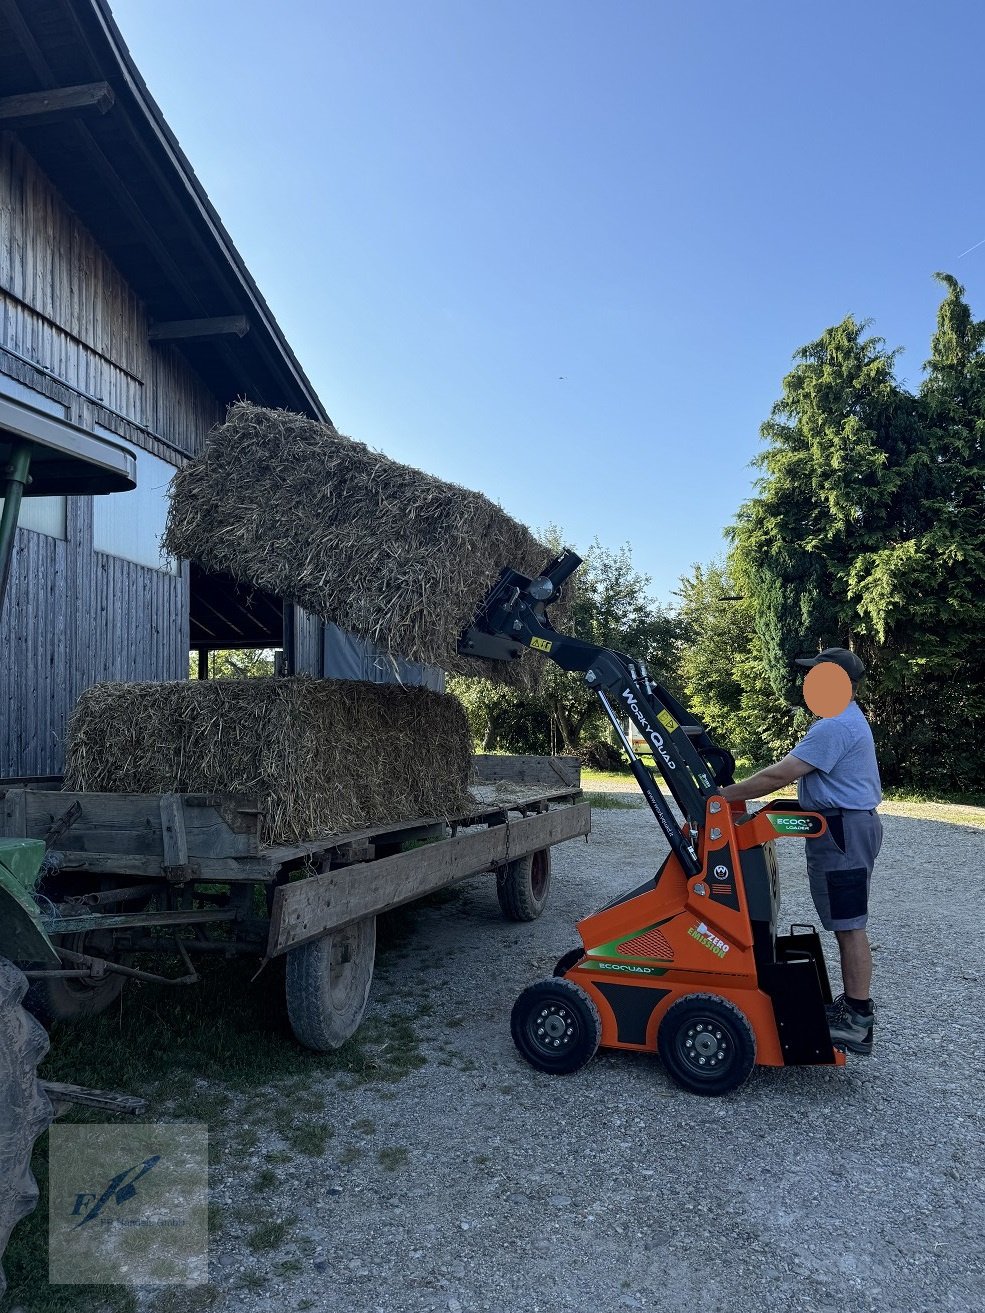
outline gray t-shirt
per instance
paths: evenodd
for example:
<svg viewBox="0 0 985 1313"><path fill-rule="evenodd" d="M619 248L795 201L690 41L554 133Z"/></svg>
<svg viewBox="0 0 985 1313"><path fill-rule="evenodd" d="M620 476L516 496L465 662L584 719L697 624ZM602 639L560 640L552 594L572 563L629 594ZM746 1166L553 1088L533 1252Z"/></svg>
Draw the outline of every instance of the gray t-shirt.
<svg viewBox="0 0 985 1313"><path fill-rule="evenodd" d="M882 797L881 785L872 731L861 709L853 700L839 716L818 719L792 751L793 755L816 768L798 781L798 801L806 809L843 808L853 810L866 810L877 807Z"/></svg>

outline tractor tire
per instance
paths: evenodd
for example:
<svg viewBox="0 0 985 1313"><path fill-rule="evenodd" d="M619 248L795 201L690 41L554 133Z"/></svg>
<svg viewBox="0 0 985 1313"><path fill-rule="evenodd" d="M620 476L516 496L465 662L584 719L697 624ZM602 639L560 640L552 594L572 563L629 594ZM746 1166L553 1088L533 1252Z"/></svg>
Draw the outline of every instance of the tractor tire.
<svg viewBox="0 0 985 1313"><path fill-rule="evenodd" d="M518 922L528 922L537 919L546 907L551 885L551 848L544 848L530 855L510 862L497 871L497 894L502 912L507 919Z"/></svg>
<svg viewBox="0 0 985 1313"><path fill-rule="evenodd" d="M511 1033L518 1051L535 1069L553 1074L570 1074L583 1068L597 1052L601 1039L601 1020L594 1001L575 983L566 979L553 977L528 986L515 1001L511 1016Z"/></svg>
<svg viewBox="0 0 985 1313"><path fill-rule="evenodd" d="M293 1033L300 1043L316 1052L328 1052L340 1048L356 1031L366 1011L373 976L376 940L376 918L370 916L290 950L287 955L286 996L288 1014Z"/></svg>
<svg viewBox="0 0 985 1313"><path fill-rule="evenodd" d="M28 984L22 973L5 959L0 959L0 1182L0 1260L14 1226L34 1209L38 1196L38 1188L31 1170L31 1158L34 1142L50 1124L53 1114L50 1101L38 1083L37 1068L48 1049L48 1039L40 1024L21 1005ZM0 1266L0 1297L5 1292L6 1283Z"/></svg>
<svg viewBox="0 0 985 1313"><path fill-rule="evenodd" d="M732 1092L747 1080L756 1063L756 1042L753 1028L744 1013L732 1002L715 995L693 994L681 998L670 1006L660 1023L657 1039L658 1053L673 1080L686 1091L703 1096L721 1096Z"/></svg>

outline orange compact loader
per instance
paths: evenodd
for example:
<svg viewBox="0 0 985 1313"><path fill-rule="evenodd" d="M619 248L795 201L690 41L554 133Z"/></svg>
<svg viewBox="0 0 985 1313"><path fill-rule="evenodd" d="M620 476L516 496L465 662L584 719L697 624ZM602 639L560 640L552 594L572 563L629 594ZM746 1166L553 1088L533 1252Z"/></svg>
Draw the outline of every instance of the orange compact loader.
<svg viewBox="0 0 985 1313"><path fill-rule="evenodd" d="M788 934L776 934L780 892L774 839L784 836L817 837L825 832L826 820L789 802L775 802L750 815L743 804L729 804L718 791L732 780L735 762L663 687L648 678L644 665L616 652L558 633L547 618L547 608L581 560L566 550L533 579L505 569L458 645L463 654L510 662L533 648L584 679L597 693L630 758L632 771L671 848L655 877L577 924L582 943L559 960L552 978L532 984L518 997L512 1012L512 1035L519 1051L536 1069L556 1073L576 1072L600 1047L659 1054L674 1081L695 1094L723 1095L740 1086L756 1065L843 1065L845 1054L831 1045L825 1009L832 996L818 934L812 926L792 926ZM652 771L638 758L622 726L627 715L643 736L684 820L681 824L658 787Z"/></svg>

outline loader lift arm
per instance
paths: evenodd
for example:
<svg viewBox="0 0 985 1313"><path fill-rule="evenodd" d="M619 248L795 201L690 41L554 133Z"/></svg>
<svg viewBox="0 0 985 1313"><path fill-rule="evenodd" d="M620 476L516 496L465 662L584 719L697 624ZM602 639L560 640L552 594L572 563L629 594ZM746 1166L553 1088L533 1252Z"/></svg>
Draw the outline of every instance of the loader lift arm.
<svg viewBox="0 0 985 1313"><path fill-rule="evenodd" d="M735 764L731 754L712 742L703 726L697 723L667 690L650 678L643 663L618 652L558 632L547 617L547 607L557 599L562 586L583 561L567 549L547 564L535 579L505 568L469 627L460 635L460 654L505 661L517 660L527 648L540 652L567 671L583 673L585 682L596 692L628 755L633 775L684 870L692 877L702 869L697 840L706 815L706 803L721 786L731 782ZM629 716L651 746L654 761L684 817L685 825L682 830L648 767L635 755L618 713Z"/></svg>

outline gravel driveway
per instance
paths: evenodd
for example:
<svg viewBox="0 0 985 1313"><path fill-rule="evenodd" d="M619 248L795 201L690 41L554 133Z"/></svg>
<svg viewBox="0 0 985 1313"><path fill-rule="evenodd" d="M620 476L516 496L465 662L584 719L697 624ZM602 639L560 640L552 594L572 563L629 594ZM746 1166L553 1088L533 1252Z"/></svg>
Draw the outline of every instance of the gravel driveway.
<svg viewBox="0 0 985 1313"><path fill-rule="evenodd" d="M695 1098L671 1085L656 1057L601 1054L579 1075L554 1079L521 1063L509 1037L509 1010L522 985L549 973L557 956L574 944L573 922L653 871L666 846L647 810L596 810L592 838L555 850L555 885L546 915L529 926L503 922L491 880L472 880L447 906L418 910L405 954L384 957L373 989L376 1016L413 1014L427 1064L395 1084L349 1087L332 1075L317 1077L334 1135L323 1158L288 1155L270 1125L262 1125L252 1162L220 1163L213 1174L215 1198L239 1218L213 1244L212 1267L218 1310L468 1311L550 1313L595 1307L718 1313L978 1310L985 1307L981 1020L985 830L889 814L872 899L878 1021L874 1056L838 1069L759 1070L742 1090L723 1100ZM262 1203L291 1221L282 1241L260 1255L246 1244L257 1167L271 1150L278 1161ZM784 922L813 920L800 841L783 840Z"/></svg>

